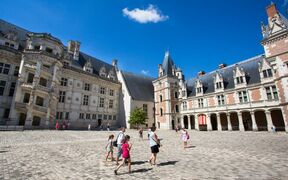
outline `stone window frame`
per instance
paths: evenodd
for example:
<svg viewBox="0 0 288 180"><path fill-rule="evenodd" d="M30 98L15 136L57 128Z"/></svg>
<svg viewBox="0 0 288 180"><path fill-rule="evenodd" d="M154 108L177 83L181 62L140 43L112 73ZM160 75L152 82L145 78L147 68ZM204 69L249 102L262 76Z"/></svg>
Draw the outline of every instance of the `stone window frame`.
<svg viewBox="0 0 288 180"><path fill-rule="evenodd" d="M59 91L59 97L58 102L61 103L65 103L65 99L66 93L65 91Z"/></svg>
<svg viewBox="0 0 288 180"><path fill-rule="evenodd" d="M108 108L109 107L111 110L114 106L114 101L110 99L109 102Z"/></svg>
<svg viewBox="0 0 288 180"><path fill-rule="evenodd" d="M237 93L238 99L240 104L247 103L249 102L248 92L245 90L241 91L238 91Z"/></svg>
<svg viewBox="0 0 288 180"><path fill-rule="evenodd" d="M11 65L10 64L2 63L1 61L0 66L0 74L4 74L8 75L10 71Z"/></svg>
<svg viewBox="0 0 288 180"><path fill-rule="evenodd" d="M198 108L203 108L204 106L204 99L202 98L200 98L196 101L198 101Z"/></svg>
<svg viewBox="0 0 288 180"><path fill-rule="evenodd" d="M270 101L279 100L279 97L276 85L272 85L268 86L263 87L265 88L266 96L267 100Z"/></svg>
<svg viewBox="0 0 288 180"><path fill-rule="evenodd" d="M218 94L220 95L216 95L218 106L222 106L226 104L226 99L224 94Z"/></svg>
<svg viewBox="0 0 288 180"><path fill-rule="evenodd" d="M60 86L67 86L68 80L67 78L62 77L60 82Z"/></svg>
<svg viewBox="0 0 288 180"><path fill-rule="evenodd" d="M88 106L89 104L89 95L84 94L83 97L82 105L84 106Z"/></svg>
<svg viewBox="0 0 288 180"><path fill-rule="evenodd" d="M92 84L86 83L84 83L84 90L86 91L90 91L91 87L90 89L91 85Z"/></svg>
<svg viewBox="0 0 288 180"><path fill-rule="evenodd" d="M104 108L105 102L105 98L100 98L99 101L99 107Z"/></svg>
<svg viewBox="0 0 288 180"><path fill-rule="evenodd" d="M99 92L101 94L105 94L106 92L106 88L104 87L100 87Z"/></svg>

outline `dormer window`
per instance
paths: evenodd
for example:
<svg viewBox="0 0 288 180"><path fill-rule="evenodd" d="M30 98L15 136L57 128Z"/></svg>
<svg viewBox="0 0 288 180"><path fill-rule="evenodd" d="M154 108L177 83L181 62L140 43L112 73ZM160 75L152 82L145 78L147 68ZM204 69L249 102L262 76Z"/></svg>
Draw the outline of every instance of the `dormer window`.
<svg viewBox="0 0 288 180"><path fill-rule="evenodd" d="M197 89L197 93L202 93L202 87L198 87Z"/></svg>
<svg viewBox="0 0 288 180"><path fill-rule="evenodd" d="M237 64L234 70L233 69L234 82L235 86L241 87L246 84L246 78L245 73L242 67L241 69Z"/></svg>
<svg viewBox="0 0 288 180"><path fill-rule="evenodd" d="M265 78L272 77L273 76L272 71L271 69L267 69L262 71L264 79Z"/></svg>
<svg viewBox="0 0 288 180"><path fill-rule="evenodd" d="M216 85L216 89L220 89L224 86L222 86L222 82L217 82Z"/></svg>
<svg viewBox="0 0 288 180"><path fill-rule="evenodd" d="M198 81L197 79L195 85L196 87L196 95L203 95L203 86L202 82L198 79Z"/></svg>
<svg viewBox="0 0 288 180"><path fill-rule="evenodd" d="M53 51L53 49L48 47L46 47L45 51L49 53L52 53Z"/></svg>
<svg viewBox="0 0 288 180"><path fill-rule="evenodd" d="M100 70L99 75L102 77L106 77L106 71L105 67L102 67Z"/></svg>
<svg viewBox="0 0 288 180"><path fill-rule="evenodd" d="M40 45L35 45L34 48L34 50L40 50Z"/></svg>
<svg viewBox="0 0 288 180"><path fill-rule="evenodd" d="M220 90L224 90L223 82L223 78L221 74L217 71L215 75L214 76L214 87L216 91Z"/></svg>

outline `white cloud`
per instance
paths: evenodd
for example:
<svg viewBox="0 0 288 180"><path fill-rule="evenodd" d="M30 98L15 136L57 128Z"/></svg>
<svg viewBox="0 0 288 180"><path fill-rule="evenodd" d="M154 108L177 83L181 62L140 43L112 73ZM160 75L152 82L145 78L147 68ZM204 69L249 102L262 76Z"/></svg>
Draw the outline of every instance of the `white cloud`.
<svg viewBox="0 0 288 180"><path fill-rule="evenodd" d="M158 22L167 20L169 17L165 15L162 14L161 11L154 6L153 5L149 5L147 9L142 9L136 8L132 10L129 10L127 7L122 10L123 15L127 17L140 23L147 23L151 22L156 23Z"/></svg>
<svg viewBox="0 0 288 180"><path fill-rule="evenodd" d="M149 74L149 70L142 70L141 73L145 75L148 75Z"/></svg>

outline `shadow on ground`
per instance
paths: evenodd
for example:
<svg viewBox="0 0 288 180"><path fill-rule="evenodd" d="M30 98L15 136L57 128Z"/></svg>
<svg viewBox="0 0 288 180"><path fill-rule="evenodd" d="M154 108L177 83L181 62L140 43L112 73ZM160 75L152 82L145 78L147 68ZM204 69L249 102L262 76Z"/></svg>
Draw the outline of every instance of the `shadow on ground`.
<svg viewBox="0 0 288 180"><path fill-rule="evenodd" d="M169 161L165 162L162 162L156 165L159 166L165 166L170 165L174 165L179 161Z"/></svg>

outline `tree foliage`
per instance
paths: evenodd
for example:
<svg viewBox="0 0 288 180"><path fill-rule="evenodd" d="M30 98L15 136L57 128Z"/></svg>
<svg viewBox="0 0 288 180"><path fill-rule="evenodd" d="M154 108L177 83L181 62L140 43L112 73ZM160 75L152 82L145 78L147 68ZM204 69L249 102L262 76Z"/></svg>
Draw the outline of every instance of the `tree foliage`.
<svg viewBox="0 0 288 180"><path fill-rule="evenodd" d="M132 125L134 125L138 127L139 125L147 123L146 122L146 113L142 110L144 109L139 108L135 108L132 112L131 110L129 123Z"/></svg>

